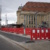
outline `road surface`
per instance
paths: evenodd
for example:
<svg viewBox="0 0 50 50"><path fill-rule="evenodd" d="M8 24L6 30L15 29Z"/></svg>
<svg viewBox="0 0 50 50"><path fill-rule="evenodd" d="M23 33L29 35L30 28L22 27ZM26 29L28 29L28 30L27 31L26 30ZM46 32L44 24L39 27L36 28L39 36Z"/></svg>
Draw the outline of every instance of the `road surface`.
<svg viewBox="0 0 50 50"><path fill-rule="evenodd" d="M25 49L12 42L7 39L7 41L5 37L4 39L4 36L0 34L0 50L25 50Z"/></svg>
<svg viewBox="0 0 50 50"><path fill-rule="evenodd" d="M23 42L30 41L30 38L28 38L16 35L8 33L2 32L0 30L0 34L5 36L9 38L18 42Z"/></svg>

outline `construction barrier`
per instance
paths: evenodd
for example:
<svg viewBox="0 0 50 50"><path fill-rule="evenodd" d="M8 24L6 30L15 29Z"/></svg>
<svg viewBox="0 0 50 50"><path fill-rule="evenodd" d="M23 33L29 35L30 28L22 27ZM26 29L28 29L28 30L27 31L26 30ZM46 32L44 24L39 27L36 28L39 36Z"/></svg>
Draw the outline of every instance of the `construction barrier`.
<svg viewBox="0 0 50 50"><path fill-rule="evenodd" d="M45 39L43 40L48 39L50 39L50 29L42 28L44 29L37 28L39 29L32 29L31 38L31 40L35 39L33 40L41 39L39 40Z"/></svg>
<svg viewBox="0 0 50 50"><path fill-rule="evenodd" d="M35 39L33 40L41 39L39 40L45 39L43 40L48 39L50 39L50 28L42 28L44 29L40 28L25 28L25 33L26 35L30 35L31 36L31 40ZM1 28L0 30L8 32L11 32L19 34L24 34L24 28Z"/></svg>

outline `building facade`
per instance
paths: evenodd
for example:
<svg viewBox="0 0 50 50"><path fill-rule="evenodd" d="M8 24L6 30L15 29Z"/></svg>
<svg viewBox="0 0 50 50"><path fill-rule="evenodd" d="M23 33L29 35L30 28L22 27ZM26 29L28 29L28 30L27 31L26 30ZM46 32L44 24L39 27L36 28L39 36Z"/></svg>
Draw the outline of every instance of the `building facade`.
<svg viewBox="0 0 50 50"><path fill-rule="evenodd" d="M20 6L18 9L17 14L17 24L21 24L21 23L25 25L25 27L27 27L32 28L33 26L33 28L36 27L38 28L41 24L42 22L43 21L48 23L48 27L50 27L50 3L46 3L38 2L27 2L24 6Z"/></svg>

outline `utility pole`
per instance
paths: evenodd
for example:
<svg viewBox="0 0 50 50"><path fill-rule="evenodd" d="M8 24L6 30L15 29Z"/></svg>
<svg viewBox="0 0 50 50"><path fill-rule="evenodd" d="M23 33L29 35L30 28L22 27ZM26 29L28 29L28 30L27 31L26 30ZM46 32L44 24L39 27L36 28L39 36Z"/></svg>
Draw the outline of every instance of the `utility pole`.
<svg viewBox="0 0 50 50"><path fill-rule="evenodd" d="M1 27L1 4L0 6L0 29Z"/></svg>

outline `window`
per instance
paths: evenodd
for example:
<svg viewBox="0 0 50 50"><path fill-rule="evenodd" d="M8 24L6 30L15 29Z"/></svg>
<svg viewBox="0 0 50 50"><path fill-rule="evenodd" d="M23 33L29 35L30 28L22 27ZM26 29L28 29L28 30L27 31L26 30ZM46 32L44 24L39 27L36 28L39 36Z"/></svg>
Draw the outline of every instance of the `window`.
<svg viewBox="0 0 50 50"><path fill-rule="evenodd" d="M26 22L28 25L28 14L26 17Z"/></svg>
<svg viewBox="0 0 50 50"><path fill-rule="evenodd" d="M29 23L30 25L30 20Z"/></svg>
<svg viewBox="0 0 50 50"><path fill-rule="evenodd" d="M30 14L29 16L29 25L30 23Z"/></svg>
<svg viewBox="0 0 50 50"><path fill-rule="evenodd" d="M24 26L25 24L25 14L24 16Z"/></svg>
<svg viewBox="0 0 50 50"><path fill-rule="evenodd" d="M33 23L33 16L31 17L32 19L32 25Z"/></svg>
<svg viewBox="0 0 50 50"><path fill-rule="evenodd" d="M35 15L34 17L34 25L35 23Z"/></svg>

